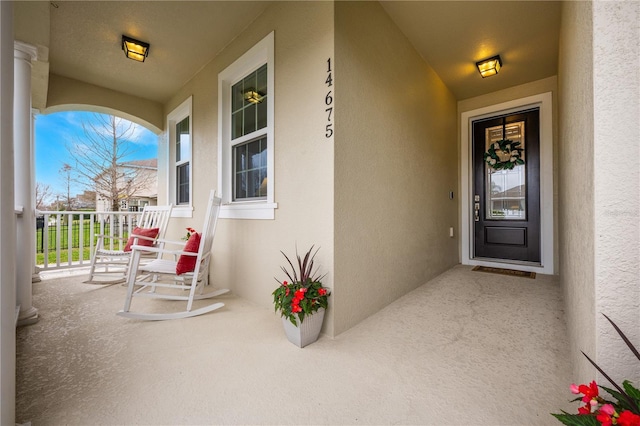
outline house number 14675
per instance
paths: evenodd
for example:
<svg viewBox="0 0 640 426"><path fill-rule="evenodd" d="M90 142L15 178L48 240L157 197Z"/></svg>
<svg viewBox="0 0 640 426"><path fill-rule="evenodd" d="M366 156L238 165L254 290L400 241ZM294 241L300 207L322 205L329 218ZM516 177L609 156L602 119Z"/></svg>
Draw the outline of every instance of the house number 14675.
<svg viewBox="0 0 640 426"><path fill-rule="evenodd" d="M327 122L325 129L325 137L330 138L334 132L333 128L332 113L333 109L332 105L333 103L332 90L328 90L328 91L325 97L325 105L328 107L324 110L327 114ZM331 63L331 58L327 58L327 76L325 82L327 87L331 88L333 84L332 72Z"/></svg>

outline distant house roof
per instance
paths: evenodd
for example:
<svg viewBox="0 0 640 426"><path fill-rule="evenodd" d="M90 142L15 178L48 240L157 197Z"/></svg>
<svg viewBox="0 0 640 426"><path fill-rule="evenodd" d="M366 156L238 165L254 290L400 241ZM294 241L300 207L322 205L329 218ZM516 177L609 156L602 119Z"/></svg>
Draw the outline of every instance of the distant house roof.
<svg viewBox="0 0 640 426"><path fill-rule="evenodd" d="M137 160L126 162L120 163L120 166L141 167L139 168L150 168L157 169L157 157L152 159Z"/></svg>

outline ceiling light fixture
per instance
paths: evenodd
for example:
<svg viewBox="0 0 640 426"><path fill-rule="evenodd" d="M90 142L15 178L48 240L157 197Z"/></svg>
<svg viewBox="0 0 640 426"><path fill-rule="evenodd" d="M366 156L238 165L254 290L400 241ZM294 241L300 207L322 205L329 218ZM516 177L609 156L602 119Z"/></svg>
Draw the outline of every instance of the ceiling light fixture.
<svg viewBox="0 0 640 426"><path fill-rule="evenodd" d="M122 48L124 51L127 58L140 62L144 62L149 52L150 44L122 35Z"/></svg>
<svg viewBox="0 0 640 426"><path fill-rule="evenodd" d="M500 70L502 63L500 56L496 54L496 56L477 62L476 61L476 65L480 73L483 78L490 76L496 75Z"/></svg>
<svg viewBox="0 0 640 426"><path fill-rule="evenodd" d="M249 102L254 104L261 103L263 100L263 95L252 89L248 89L244 94L244 99Z"/></svg>

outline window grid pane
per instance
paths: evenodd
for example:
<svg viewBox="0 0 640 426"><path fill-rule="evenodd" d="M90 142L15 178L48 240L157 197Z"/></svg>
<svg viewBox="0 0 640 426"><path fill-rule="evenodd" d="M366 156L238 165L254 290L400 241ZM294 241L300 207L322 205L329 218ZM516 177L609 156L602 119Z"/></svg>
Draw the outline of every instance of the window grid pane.
<svg viewBox="0 0 640 426"><path fill-rule="evenodd" d="M176 162L179 162L183 160L188 159L188 151L190 147L189 122L189 117L187 117L176 125Z"/></svg>
<svg viewBox="0 0 640 426"><path fill-rule="evenodd" d="M176 190L177 198L177 204L189 204L189 162L181 165L177 166L176 172L177 180L176 179L177 186Z"/></svg>
<svg viewBox="0 0 640 426"><path fill-rule="evenodd" d="M247 76L242 80L232 86L231 94L232 100L232 140L261 129L267 127L267 105L266 103L268 91L267 82L267 66L266 64L261 67ZM249 92L256 92L260 99L258 103L251 102L244 97Z"/></svg>
<svg viewBox="0 0 640 426"><path fill-rule="evenodd" d="M267 138L263 137L234 147L234 200L259 199L265 199L267 195Z"/></svg>

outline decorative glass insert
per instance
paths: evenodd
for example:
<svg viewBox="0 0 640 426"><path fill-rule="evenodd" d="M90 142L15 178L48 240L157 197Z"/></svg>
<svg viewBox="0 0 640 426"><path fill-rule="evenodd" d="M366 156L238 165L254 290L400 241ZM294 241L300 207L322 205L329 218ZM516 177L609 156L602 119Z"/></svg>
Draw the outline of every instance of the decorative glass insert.
<svg viewBox="0 0 640 426"><path fill-rule="evenodd" d="M267 136L258 139L234 146L233 150L234 172L234 201L241 200L253 200L266 199L267 195Z"/></svg>
<svg viewBox="0 0 640 426"><path fill-rule="evenodd" d="M267 97L268 93L267 89L267 65L265 64L234 85L232 87L232 140L264 128L267 126Z"/></svg>
<svg viewBox="0 0 640 426"><path fill-rule="evenodd" d="M485 132L485 150L489 149L492 144L503 139L508 139L515 142L519 142L522 149L522 160L525 160L525 164L516 166L511 170L495 170L485 162L486 188L486 218L496 220L526 220L526 163L525 154L526 149L524 137L525 125L524 121L487 128ZM497 151L500 161L509 161L507 154Z"/></svg>

